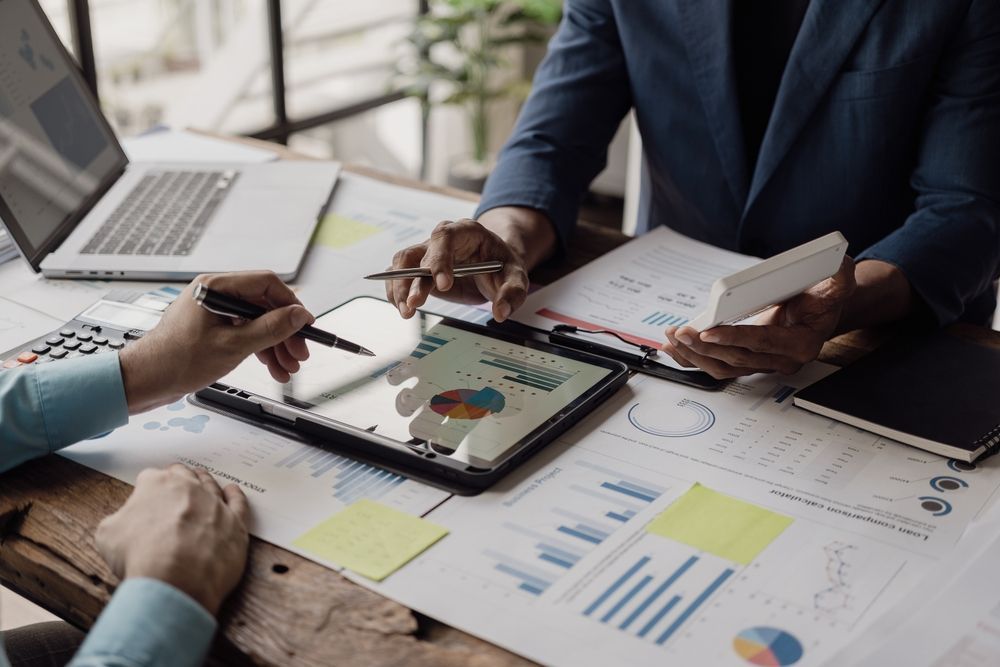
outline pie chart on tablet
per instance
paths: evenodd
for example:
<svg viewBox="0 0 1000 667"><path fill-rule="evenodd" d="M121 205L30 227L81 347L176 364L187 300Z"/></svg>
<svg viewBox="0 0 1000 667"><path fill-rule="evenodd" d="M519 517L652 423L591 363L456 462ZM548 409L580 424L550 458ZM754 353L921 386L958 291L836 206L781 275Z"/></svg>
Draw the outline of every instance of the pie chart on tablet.
<svg viewBox="0 0 1000 667"><path fill-rule="evenodd" d="M768 667L784 667L792 665L801 659L804 653L802 645L797 638L786 632L772 627L753 627L740 632L733 640L733 647L737 654L750 664Z"/></svg>
<svg viewBox="0 0 1000 667"><path fill-rule="evenodd" d="M505 406L505 398L498 390L487 387L479 390L471 389L456 389L443 392L432 397L430 401L430 407L434 412L452 419L477 420L492 414L501 412Z"/></svg>

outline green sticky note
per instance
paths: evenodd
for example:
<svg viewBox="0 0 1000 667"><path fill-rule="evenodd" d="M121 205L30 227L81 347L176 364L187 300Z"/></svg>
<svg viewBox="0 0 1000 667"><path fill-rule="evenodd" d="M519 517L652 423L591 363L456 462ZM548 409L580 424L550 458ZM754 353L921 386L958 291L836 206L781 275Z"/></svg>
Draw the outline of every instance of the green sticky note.
<svg viewBox="0 0 1000 667"><path fill-rule="evenodd" d="M741 564L748 564L792 523L793 519L766 509L714 491L696 483L692 488L656 517L647 527L648 532L680 542L704 551Z"/></svg>
<svg viewBox="0 0 1000 667"><path fill-rule="evenodd" d="M325 216L321 222L315 234L313 245L323 245L335 249L342 249L355 244L369 237L380 233L381 229L375 225L364 223L332 213Z"/></svg>
<svg viewBox="0 0 1000 667"><path fill-rule="evenodd" d="M311 554L338 564L373 580L380 581L415 557L447 534L448 530L423 519L405 513L370 500L360 500L313 528L292 542L293 545Z"/></svg>

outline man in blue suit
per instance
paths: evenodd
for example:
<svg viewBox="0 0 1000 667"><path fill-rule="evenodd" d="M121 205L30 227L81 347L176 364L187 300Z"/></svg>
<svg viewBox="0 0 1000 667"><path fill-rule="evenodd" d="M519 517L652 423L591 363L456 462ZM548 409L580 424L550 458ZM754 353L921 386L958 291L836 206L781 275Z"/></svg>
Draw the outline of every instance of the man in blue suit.
<svg viewBox="0 0 1000 667"><path fill-rule="evenodd" d="M405 318L433 291L471 299L482 296L494 301L494 316L501 321L524 300L528 270L559 251L573 232L580 195L604 165L606 147L624 115L633 107L645 147L640 230L664 223L686 235L731 250L766 257L836 229L846 234L856 263L847 260L838 275L769 313L762 326L720 327L700 335L691 329L667 329L664 349L685 365L700 367L720 378L762 371L792 372L817 355L825 340L841 332L918 315L944 324L960 318L984 323L995 307L995 282L1000 274L1000 4L994 0L567 0L563 21L538 72L531 95L485 189L477 220L441 225L427 242L398 253L394 266L431 266L435 281L395 281L386 290ZM503 274L453 281L451 263L502 258L508 266Z"/></svg>

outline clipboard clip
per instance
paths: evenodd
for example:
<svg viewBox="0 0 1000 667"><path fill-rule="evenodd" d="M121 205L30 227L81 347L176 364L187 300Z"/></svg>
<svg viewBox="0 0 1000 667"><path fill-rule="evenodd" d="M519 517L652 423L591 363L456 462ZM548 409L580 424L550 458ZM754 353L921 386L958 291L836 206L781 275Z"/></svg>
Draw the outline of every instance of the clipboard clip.
<svg viewBox="0 0 1000 667"><path fill-rule="evenodd" d="M592 353L617 359L624 362L641 366L658 356L658 350L651 346L630 341L616 332L608 330L590 330L571 325L559 324L553 327L549 335L550 341L559 344ZM642 354L631 354L597 343L593 343L573 337L567 334L578 334L609 335L614 337L623 343L635 348Z"/></svg>

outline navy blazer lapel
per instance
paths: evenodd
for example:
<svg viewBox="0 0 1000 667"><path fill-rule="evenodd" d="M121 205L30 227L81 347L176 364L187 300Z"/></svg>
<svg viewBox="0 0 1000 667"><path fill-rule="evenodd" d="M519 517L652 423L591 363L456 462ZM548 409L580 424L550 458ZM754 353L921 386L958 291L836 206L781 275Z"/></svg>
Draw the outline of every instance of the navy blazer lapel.
<svg viewBox="0 0 1000 667"><path fill-rule="evenodd" d="M679 14L686 47L698 89L726 178L741 210L749 188L749 178L745 152L745 145L739 112L733 60L730 0L678 0Z"/></svg>
<svg viewBox="0 0 1000 667"><path fill-rule="evenodd" d="M781 81L770 120L762 142L758 162L754 171L744 215L785 156L819 102L828 89L845 60L883 0L811 0L798 35L791 52Z"/></svg>

